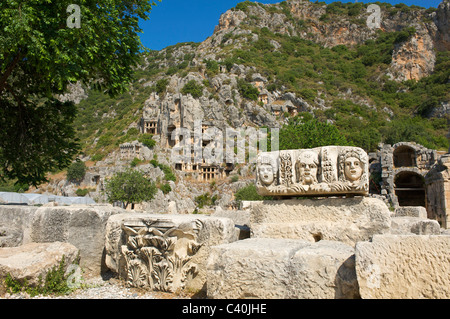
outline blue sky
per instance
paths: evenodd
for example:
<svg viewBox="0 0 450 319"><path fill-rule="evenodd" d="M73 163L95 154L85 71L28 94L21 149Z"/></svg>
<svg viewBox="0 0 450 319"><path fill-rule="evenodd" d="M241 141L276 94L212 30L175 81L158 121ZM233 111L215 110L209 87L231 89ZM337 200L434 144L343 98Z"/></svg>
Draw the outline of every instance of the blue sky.
<svg viewBox="0 0 450 319"><path fill-rule="evenodd" d="M155 0L156 5L151 12L149 20L141 22L141 27L144 33L141 36L141 40L144 46L153 50L160 50L168 46L183 42L201 42L213 34L214 28L218 23L221 14L234 7L243 0L163 0L159 2ZM428 8L438 6L441 0L406 0L400 1L388 0L381 1L393 4L402 3L409 5L416 5ZM273 3L278 3L283 0L261 0L257 2L266 4ZM376 2L376 0L357 0L365 3ZM323 0L327 3L335 2L332 0ZM341 2L357 2L355 1L349 1L341 0Z"/></svg>

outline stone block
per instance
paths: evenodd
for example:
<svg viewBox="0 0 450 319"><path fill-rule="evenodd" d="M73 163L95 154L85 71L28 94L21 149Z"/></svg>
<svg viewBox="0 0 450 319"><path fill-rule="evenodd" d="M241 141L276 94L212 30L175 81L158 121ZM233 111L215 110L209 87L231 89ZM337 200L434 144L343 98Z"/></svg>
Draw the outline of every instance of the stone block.
<svg viewBox="0 0 450 319"><path fill-rule="evenodd" d="M450 298L450 236L440 235L435 236L429 235L378 235L373 237L372 242L360 242L356 244L355 254L356 270L361 297L369 299L446 299Z"/></svg>
<svg viewBox="0 0 450 319"><path fill-rule="evenodd" d="M39 276L44 280L47 273L54 267L59 266L63 256L64 256L66 267L74 263L78 255L79 250L74 246L68 243L55 242L51 243L31 243L17 247L0 248L0 279L4 279L8 273L12 278L23 283L25 279L30 286L36 286L39 282Z"/></svg>
<svg viewBox="0 0 450 319"><path fill-rule="evenodd" d="M21 233L21 244L36 243L64 242L72 244L80 250L81 266L85 272L85 275L99 275L104 269L104 249L105 241L104 234L108 218L114 214L123 213L125 210L107 205L75 205L71 206L41 207L13 206L0 206L0 224L9 229L13 229L19 238Z"/></svg>
<svg viewBox="0 0 450 319"><path fill-rule="evenodd" d="M405 207L399 207L395 209L394 217L415 217L425 219L427 218L427 211L425 207L417 206L409 206Z"/></svg>
<svg viewBox="0 0 450 319"><path fill-rule="evenodd" d="M402 234L406 235L410 234L423 235L440 235L440 225L436 220L424 219L417 217L393 217L391 224L391 234Z"/></svg>
<svg viewBox="0 0 450 319"><path fill-rule="evenodd" d="M29 238L31 232L33 217L38 207L29 206L13 205L0 205L0 225L10 230L14 228L14 233L16 233L16 237L21 237L20 243L27 243L32 241Z"/></svg>
<svg viewBox="0 0 450 319"><path fill-rule="evenodd" d="M20 229L8 227L0 226L0 248L3 247L16 247L20 245L22 243L23 235L22 231Z"/></svg>
<svg viewBox="0 0 450 319"><path fill-rule="evenodd" d="M386 204L381 199L365 197L356 197L352 198L334 198L291 200L267 201L252 206L250 220L251 237L262 238L282 238L301 239L313 242L321 240L341 241L350 245L354 245L359 241L369 240L375 234L388 233L391 223L390 212Z"/></svg>
<svg viewBox="0 0 450 319"><path fill-rule="evenodd" d="M211 216L216 217L221 217L228 218L232 219L235 225L236 235L236 240L241 240L250 237L250 227L249 229L250 221L250 212L247 210L225 210L218 206L215 211Z"/></svg>
<svg viewBox="0 0 450 319"><path fill-rule="evenodd" d="M236 240L235 225L232 219L200 215L165 215L130 213L111 216L106 226L106 264L110 269L126 279L128 286L144 288L157 291L176 292L185 288L191 291L198 291L206 289L206 261L212 246L231 242Z"/></svg>
<svg viewBox="0 0 450 319"><path fill-rule="evenodd" d="M354 248L339 242L323 241L312 243L303 240L285 239L253 238L213 247L207 266L207 294L209 298L222 299L237 299L246 298L269 299L314 299L355 298L359 297L353 256Z"/></svg>

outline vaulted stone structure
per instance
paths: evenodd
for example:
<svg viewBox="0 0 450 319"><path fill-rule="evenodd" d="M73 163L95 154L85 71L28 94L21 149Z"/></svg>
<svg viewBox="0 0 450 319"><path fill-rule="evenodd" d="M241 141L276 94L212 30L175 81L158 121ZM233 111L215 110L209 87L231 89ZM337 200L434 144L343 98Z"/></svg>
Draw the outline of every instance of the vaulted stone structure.
<svg viewBox="0 0 450 319"><path fill-rule="evenodd" d="M430 149L418 144L409 142L401 142L392 146L388 144L380 144L378 152L369 154L370 160L370 166L369 170L372 177L372 181L375 190L379 192L393 208L404 207L412 207L417 206L426 208L429 219L436 219L443 228L448 228L448 211L447 207L450 207L450 155ZM380 185L375 184L376 176L380 176Z"/></svg>

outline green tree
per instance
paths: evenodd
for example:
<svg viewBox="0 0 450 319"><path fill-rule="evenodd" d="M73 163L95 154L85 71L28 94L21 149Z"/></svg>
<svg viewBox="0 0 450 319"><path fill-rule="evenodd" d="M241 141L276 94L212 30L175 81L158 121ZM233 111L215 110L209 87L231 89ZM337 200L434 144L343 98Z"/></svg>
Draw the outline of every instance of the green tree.
<svg viewBox="0 0 450 319"><path fill-rule="evenodd" d="M313 148L316 147L334 145L349 145L344 135L334 125L322 122L314 118L309 114L303 114L303 116L296 116L290 119L288 124L284 125L280 130L279 135L279 146L280 150Z"/></svg>
<svg viewBox="0 0 450 319"><path fill-rule="evenodd" d="M136 204L145 201L149 201L153 199L157 191L157 188L154 182L145 177L143 173L137 170L129 169L114 174L112 178L106 182L106 193L109 203L122 202L125 208L127 208L129 204Z"/></svg>
<svg viewBox="0 0 450 319"><path fill-rule="evenodd" d="M155 88L156 92L160 94L160 93L164 93L166 90L167 86L169 82L169 80L167 79L160 79L162 80L158 80L155 86Z"/></svg>
<svg viewBox="0 0 450 319"><path fill-rule="evenodd" d="M113 96L125 91L128 83L132 81L133 69L139 62L139 53L143 48L138 34L141 30L138 23L140 19L147 20L154 1L112 0L98 2L85 0L76 1L80 11L80 28L71 28L69 24L71 12L66 12L73 0L41 0L27 1L1 0L0 5L0 97L0 171L0 179L16 179L20 183L25 182L35 185L47 181L46 174L53 169L63 169L69 165L80 149L72 124L76 114L76 107L71 103L58 100L57 95L66 93L69 84L79 82L92 88L100 90Z"/></svg>
<svg viewBox="0 0 450 319"><path fill-rule="evenodd" d="M80 161L76 161L70 165L67 171L67 175L66 177L68 181L72 181L78 183L82 181L85 175L86 171L86 166L84 162Z"/></svg>

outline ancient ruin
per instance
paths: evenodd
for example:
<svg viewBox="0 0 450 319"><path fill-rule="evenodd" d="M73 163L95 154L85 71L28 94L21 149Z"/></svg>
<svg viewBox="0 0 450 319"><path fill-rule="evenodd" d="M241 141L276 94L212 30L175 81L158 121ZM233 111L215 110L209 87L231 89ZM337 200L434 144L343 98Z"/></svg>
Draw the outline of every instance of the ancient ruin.
<svg viewBox="0 0 450 319"><path fill-rule="evenodd" d="M443 154L434 150L428 149L419 144L407 142L401 142L394 145L384 144L380 144L377 152L369 154L370 160L370 166L369 171L372 176L380 176L380 189L373 189L373 193L382 195L386 199L388 204L395 208L413 206L418 206L425 207L428 213L428 217L437 220L443 228L448 228L449 223L447 209L450 196L448 192L450 188L448 175L449 173L448 154Z"/></svg>
<svg viewBox="0 0 450 319"><path fill-rule="evenodd" d="M261 195L288 196L319 196L344 195L368 195L369 188L368 169L368 156L362 149L354 147L345 147L330 146L304 150L291 150L261 153L258 158L257 167L257 177L256 184Z"/></svg>
<svg viewBox="0 0 450 319"><path fill-rule="evenodd" d="M188 276L193 277L197 275L197 268L196 264L190 262L193 255L196 254L201 245L197 241L198 232L202 225L201 221L197 220L187 227L180 229L169 223L159 220L147 222L146 220L138 221L125 221L122 226L127 238L126 245L122 245L122 253L125 260L126 260L127 284L132 287L143 288L168 292L173 292L183 289Z"/></svg>

